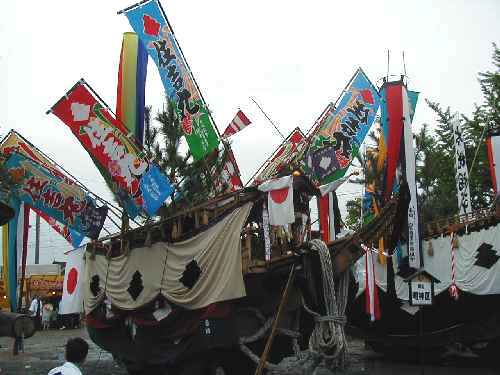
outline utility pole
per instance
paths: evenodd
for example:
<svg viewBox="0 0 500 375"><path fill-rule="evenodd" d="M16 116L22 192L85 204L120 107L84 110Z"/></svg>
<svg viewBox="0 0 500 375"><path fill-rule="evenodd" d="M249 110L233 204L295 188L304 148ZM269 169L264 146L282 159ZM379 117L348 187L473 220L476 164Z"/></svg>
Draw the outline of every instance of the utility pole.
<svg viewBox="0 0 500 375"><path fill-rule="evenodd" d="M40 240L40 217L37 213L36 218L36 226L35 249L35 264L39 264L39 260Z"/></svg>

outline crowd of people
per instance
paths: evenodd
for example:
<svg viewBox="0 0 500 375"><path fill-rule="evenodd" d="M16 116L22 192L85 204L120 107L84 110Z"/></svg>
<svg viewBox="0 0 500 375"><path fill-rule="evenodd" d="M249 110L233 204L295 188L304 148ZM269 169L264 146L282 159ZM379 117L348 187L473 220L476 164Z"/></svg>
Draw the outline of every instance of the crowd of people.
<svg viewBox="0 0 500 375"><path fill-rule="evenodd" d="M34 318L37 330L59 329L74 328L80 328L81 326L80 314L67 314L61 315L58 311L58 306L49 299L43 300L37 295L35 295L32 300L28 310L30 315Z"/></svg>

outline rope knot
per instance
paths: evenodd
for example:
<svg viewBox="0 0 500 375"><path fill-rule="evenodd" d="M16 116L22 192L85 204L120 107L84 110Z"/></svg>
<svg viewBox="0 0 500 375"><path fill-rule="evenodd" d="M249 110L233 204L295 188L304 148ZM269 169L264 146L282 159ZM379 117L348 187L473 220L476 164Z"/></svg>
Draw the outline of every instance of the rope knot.
<svg viewBox="0 0 500 375"><path fill-rule="evenodd" d="M316 322L333 322L339 324L343 326L347 324L347 320L345 316L337 315L326 315L324 316L314 316L315 323Z"/></svg>

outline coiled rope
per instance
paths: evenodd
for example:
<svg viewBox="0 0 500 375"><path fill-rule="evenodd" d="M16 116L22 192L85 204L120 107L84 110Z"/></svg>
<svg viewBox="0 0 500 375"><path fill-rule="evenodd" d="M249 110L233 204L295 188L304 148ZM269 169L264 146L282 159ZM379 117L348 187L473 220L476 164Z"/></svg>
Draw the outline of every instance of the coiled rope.
<svg viewBox="0 0 500 375"><path fill-rule="evenodd" d="M299 352L297 340L299 333L289 330L279 329L278 332L292 338L294 344L295 358L285 358L279 365L266 362L265 366L272 374L312 374L316 368L323 367L332 370L337 368L344 369L347 363L347 343L344 328L346 323L345 312L348 298L349 272L344 272L336 288L333 275L333 266L328 248L325 243L320 240L312 240L311 245L312 249L318 252L320 259L326 315L323 316L309 308L302 299L303 308L314 317L315 325L309 341L308 351ZM263 338L270 329L273 318L265 319L257 309L255 313L262 326L258 331L249 336L240 338L240 349L252 360L258 365L260 359L245 345Z"/></svg>
<svg viewBox="0 0 500 375"><path fill-rule="evenodd" d="M303 302L304 309L314 317L315 323L314 329L309 340L309 351L318 355L325 360L325 367L330 368L339 367L343 369L346 365L347 351L347 343L344 328L346 323L345 312L348 296L349 272L344 272L336 289L333 274L333 265L331 260L330 251L324 242L320 240L311 240L312 249L318 252L320 259L323 282L323 293L326 312L326 316L322 316L316 312L313 311Z"/></svg>

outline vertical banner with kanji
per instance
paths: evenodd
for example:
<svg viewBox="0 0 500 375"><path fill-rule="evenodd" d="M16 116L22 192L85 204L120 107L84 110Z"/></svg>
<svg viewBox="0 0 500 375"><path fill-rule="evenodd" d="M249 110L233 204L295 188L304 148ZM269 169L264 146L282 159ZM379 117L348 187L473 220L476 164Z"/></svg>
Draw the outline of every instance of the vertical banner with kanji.
<svg viewBox="0 0 500 375"><path fill-rule="evenodd" d="M89 90L85 83L80 81L52 108L52 112L67 125L90 155L106 179L111 180L114 185L114 192L129 215L133 218L138 214L144 203L139 184L140 178L147 171L148 163L141 156L137 147L126 135L126 131L123 126L103 105Z"/></svg>
<svg viewBox="0 0 500 375"><path fill-rule="evenodd" d="M182 127L190 150L195 160L202 159L219 145L219 139L214 127L208 108L201 95L196 85L164 12L157 0L151 0L129 9L125 13L134 31L138 35L146 49L158 68L167 96L174 101L177 113L181 121Z"/></svg>
<svg viewBox="0 0 500 375"><path fill-rule="evenodd" d="M408 208L408 236L407 243L408 247L409 265L414 268L419 269L422 265L421 247L419 223L418 202L417 196L416 173L416 166L415 151L413 143L413 133L411 129L411 103L409 99L406 87L401 82L401 92L403 128L404 154L405 158L404 162L406 179L410 193L410 200Z"/></svg>
<svg viewBox="0 0 500 375"><path fill-rule="evenodd" d="M358 69L336 108L332 108L322 119L317 129L311 138L309 148L306 153L303 165L304 170L316 184L323 185L343 177L352 161L358 153L359 149L375 118L380 102L378 91L368 79L362 69Z"/></svg>
<svg viewBox="0 0 500 375"><path fill-rule="evenodd" d="M456 184L457 188L457 196L460 215L466 214L472 212L471 206L469 186L469 181L464 141L462 128L460 122L459 114L455 113L451 120L453 128L455 151Z"/></svg>

